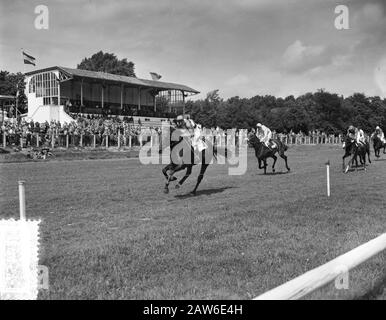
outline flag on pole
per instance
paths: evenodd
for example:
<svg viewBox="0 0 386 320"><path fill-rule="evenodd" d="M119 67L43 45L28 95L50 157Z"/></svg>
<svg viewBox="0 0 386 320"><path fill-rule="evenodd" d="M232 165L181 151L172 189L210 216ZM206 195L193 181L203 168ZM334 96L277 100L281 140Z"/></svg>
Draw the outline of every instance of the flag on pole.
<svg viewBox="0 0 386 320"><path fill-rule="evenodd" d="M29 55L23 51L22 53L23 55L24 64L31 64L35 66L35 61L36 59L30 55Z"/></svg>
<svg viewBox="0 0 386 320"><path fill-rule="evenodd" d="M159 80L162 76L154 72L150 72L150 74L153 80L155 81Z"/></svg>

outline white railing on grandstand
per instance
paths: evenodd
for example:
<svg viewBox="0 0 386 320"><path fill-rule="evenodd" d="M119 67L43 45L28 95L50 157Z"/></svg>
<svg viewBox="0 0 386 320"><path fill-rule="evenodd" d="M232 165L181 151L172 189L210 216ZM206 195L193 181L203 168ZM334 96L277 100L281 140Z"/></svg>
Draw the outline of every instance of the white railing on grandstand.
<svg viewBox="0 0 386 320"><path fill-rule="evenodd" d="M342 275L342 273L347 272L378 254L386 249L386 233L334 259L329 262L302 275L284 284L257 297L253 300L281 300L298 299L333 281L333 280Z"/></svg>

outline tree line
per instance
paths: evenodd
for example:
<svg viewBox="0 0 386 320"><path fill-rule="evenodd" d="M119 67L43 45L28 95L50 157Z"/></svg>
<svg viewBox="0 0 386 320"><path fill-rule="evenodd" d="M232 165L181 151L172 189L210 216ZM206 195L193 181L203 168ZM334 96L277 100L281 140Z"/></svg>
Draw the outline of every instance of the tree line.
<svg viewBox="0 0 386 320"><path fill-rule="evenodd" d="M237 128L253 128L259 122L278 132L287 133L291 131L307 133L316 130L322 131L328 134L337 134L345 132L350 124L363 129L367 133L373 132L378 124L386 132L386 100L377 96L369 97L361 93L356 93L346 98L323 90L319 90L314 93L307 93L296 98L292 95L285 98L279 98L269 95L257 95L251 98L241 98L236 96L223 101L215 91L205 99L194 101L188 101L186 105L186 113L190 114L192 119L206 127Z"/></svg>

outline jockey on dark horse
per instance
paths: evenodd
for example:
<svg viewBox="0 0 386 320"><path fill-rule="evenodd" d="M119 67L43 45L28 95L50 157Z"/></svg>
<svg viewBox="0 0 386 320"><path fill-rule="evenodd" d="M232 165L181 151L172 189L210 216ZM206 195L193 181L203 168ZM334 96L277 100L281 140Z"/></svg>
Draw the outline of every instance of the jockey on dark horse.
<svg viewBox="0 0 386 320"><path fill-rule="evenodd" d="M174 173L186 169L186 175L180 180L176 186L178 189L190 175L192 171L193 166L198 163L201 162L201 168L196 185L191 194L195 194L198 187L203 178L205 172L211 161L212 157L216 158L216 155L209 156L210 160L205 158L205 149L209 147L208 144L202 141L202 133L201 126L194 123L194 121L190 119L186 119L181 115L174 120L175 126L171 127L170 143L171 155L171 163L163 168L162 172L167 180L164 190L165 194L169 192L168 186L170 182L176 180ZM202 159L202 163L200 157L200 155Z"/></svg>
<svg viewBox="0 0 386 320"><path fill-rule="evenodd" d="M375 155L378 159L380 156L380 151L383 147L383 153L386 154L386 140L382 129L378 126L377 126L374 133L371 136L372 141L373 139L373 144Z"/></svg>
<svg viewBox="0 0 386 320"><path fill-rule="evenodd" d="M352 125L350 125L348 129L346 138L343 143L343 148L345 149L345 153L342 159L344 164L342 164L343 170L347 173L350 167L355 160L357 167L358 165L357 158L359 155L360 162L366 170L366 152L368 156L369 163L371 163L370 156L370 149L369 144L366 140L363 130L357 128ZM346 168L345 164L345 157L352 156Z"/></svg>
<svg viewBox="0 0 386 320"><path fill-rule="evenodd" d="M249 137L249 142L255 150L255 155L258 161L259 169L264 169L264 174L266 174L267 162L267 158L272 158L274 161L272 167L272 171L275 172L275 166L277 159L274 153L278 152L279 156L285 160L285 164L288 172L290 169L287 162L287 157L284 153L288 147L284 143L279 140L272 139L272 134L271 130L262 124L258 123L256 133L253 129Z"/></svg>

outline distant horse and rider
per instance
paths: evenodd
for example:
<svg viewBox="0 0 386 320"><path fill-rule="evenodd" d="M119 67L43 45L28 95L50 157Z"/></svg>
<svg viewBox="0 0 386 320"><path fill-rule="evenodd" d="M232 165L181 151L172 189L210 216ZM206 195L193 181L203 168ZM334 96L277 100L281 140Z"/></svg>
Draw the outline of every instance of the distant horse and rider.
<svg viewBox="0 0 386 320"><path fill-rule="evenodd" d="M378 126L377 126L374 133L371 136L372 142L373 140L373 146L375 155L378 159L380 156L380 152L383 147L383 154L386 154L386 140L382 129Z"/></svg>
<svg viewBox="0 0 386 320"><path fill-rule="evenodd" d="M256 126L256 132L252 131L248 136L248 140L250 145L254 148L256 157L258 161L259 169L264 169L264 174L266 174L267 168L267 158L273 158L272 170L273 174L275 171L275 166L277 159L276 152L283 159L288 173L290 170L285 152L289 147L278 139L273 139L271 130L267 127L259 123Z"/></svg>
<svg viewBox="0 0 386 320"><path fill-rule="evenodd" d="M367 155L369 163L371 163L370 154L370 145L365 136L363 130L350 125L347 131L347 134L343 137L342 141L343 143L342 147L345 152L342 158L342 170L346 173L352 168L355 162L357 168L358 166L358 157L361 164L366 171L366 155ZM345 161L344 160L348 157L351 157L346 167Z"/></svg>

